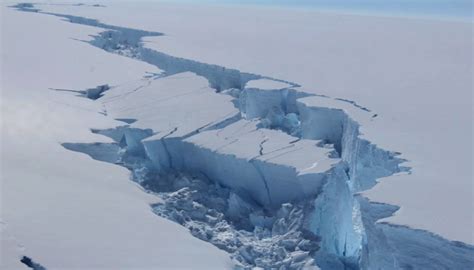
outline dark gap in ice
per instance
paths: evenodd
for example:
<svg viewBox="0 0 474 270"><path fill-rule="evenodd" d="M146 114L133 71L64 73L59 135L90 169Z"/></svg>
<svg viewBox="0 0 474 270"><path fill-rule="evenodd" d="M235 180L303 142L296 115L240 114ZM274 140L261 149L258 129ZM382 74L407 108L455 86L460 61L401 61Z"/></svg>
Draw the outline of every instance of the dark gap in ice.
<svg viewBox="0 0 474 270"><path fill-rule="evenodd" d="M79 96L84 97L85 97L92 100L96 100L102 97L104 92L110 89L109 85L99 85L99 86L92 88L91 88L84 90L74 90L66 89L48 88L51 90L62 92L70 92L79 94Z"/></svg>
<svg viewBox="0 0 474 270"><path fill-rule="evenodd" d="M131 124L137 121L137 119L129 118L116 118L115 120L123 122L129 124Z"/></svg>
<svg viewBox="0 0 474 270"><path fill-rule="evenodd" d="M354 101L346 99L340 98L335 98L335 100L337 100L349 103L358 108L367 112L371 112L371 110L358 104Z"/></svg>
<svg viewBox="0 0 474 270"><path fill-rule="evenodd" d="M20 261L21 262L30 268L34 270L46 270L46 268L41 265L40 264L33 261L30 257L24 256L23 256Z"/></svg>

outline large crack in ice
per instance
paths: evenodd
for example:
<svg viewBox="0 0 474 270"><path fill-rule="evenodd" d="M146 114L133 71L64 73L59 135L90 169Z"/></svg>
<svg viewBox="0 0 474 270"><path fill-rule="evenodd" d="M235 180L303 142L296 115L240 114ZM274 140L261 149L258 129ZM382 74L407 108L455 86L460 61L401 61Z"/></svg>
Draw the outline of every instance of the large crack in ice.
<svg viewBox="0 0 474 270"><path fill-rule="evenodd" d="M474 247L465 244L449 241L428 232L387 224L380 224L376 221L391 214L399 208L389 205L373 203L355 194L375 185L378 178L409 170L401 165L405 161L397 157L398 153L383 150L360 136L358 123L342 110L320 106L313 106L305 101L305 97L314 96L328 98L295 90L298 84L172 56L142 46L142 37L159 36L163 33L138 30L105 24L93 19L41 11L29 3L13 6L22 11L38 12L63 18L72 23L99 27L106 30L94 37L90 44L106 51L141 60L159 67L166 76L184 72L191 72L206 78L214 90L234 97L234 103L241 115L225 116L222 121L208 124L184 136L171 138L178 126L160 139L161 147L149 147L157 141L146 144L142 140L153 135L153 131L122 126L114 129L92 131L112 138L116 142L88 144L66 143L62 145L68 149L86 153L98 160L119 164L131 170L133 180L162 197L164 203L151 206L154 212L187 227L193 235L229 252L240 268L260 267L267 269L308 269L315 261L323 269L467 269L473 265ZM265 162L280 155L288 155L300 140L314 140L319 147L334 149L332 158L340 158L340 162L329 171L320 189L310 191L299 199L276 203L266 175L274 175L273 169L259 159L244 160L255 168L265 187L267 200L254 197L246 189L222 185L218 178L210 177L211 168L189 168L181 161L184 150L194 146L185 140L205 130L221 130L241 119L260 121L259 127L279 130L296 138L291 143L274 151L285 150L264 160ZM266 79L287 83L288 88L267 90L245 87L248 81ZM367 112L371 111L353 101L337 98ZM264 147L265 139L260 142L259 157L265 157ZM429 257L429 250L440 249L435 258ZM152 155L164 155L157 164ZM237 138L222 147L238 142ZM207 150L206 155L219 155ZM160 148L165 152L149 152ZM222 157L224 161L235 157ZM173 157L180 159L174 163ZM198 147L196 151L205 151Z"/></svg>
<svg viewBox="0 0 474 270"><path fill-rule="evenodd" d="M170 219L182 225L190 230L191 234L198 238L209 242L230 253L238 268L246 269L256 266L266 269L280 268L285 269L310 269L313 264L313 257L318 249L319 237L307 230L305 224L305 215L312 207L308 202L290 203L283 204L279 209L271 212L248 197L244 197L212 180L204 173L191 174L169 170L165 172L159 172L153 169L149 160L139 141L154 134L149 130L141 130L123 126L113 129L91 131L114 139L114 143L87 144L71 143L62 144L65 148L75 151L86 153L97 160L118 164L131 170L132 179L162 198L163 203L152 205L153 211L160 216ZM173 129L168 136L177 130Z"/></svg>
<svg viewBox="0 0 474 270"><path fill-rule="evenodd" d="M40 264L34 261L29 257L24 255L20 261L21 262L28 267L34 270L46 270L46 268Z"/></svg>

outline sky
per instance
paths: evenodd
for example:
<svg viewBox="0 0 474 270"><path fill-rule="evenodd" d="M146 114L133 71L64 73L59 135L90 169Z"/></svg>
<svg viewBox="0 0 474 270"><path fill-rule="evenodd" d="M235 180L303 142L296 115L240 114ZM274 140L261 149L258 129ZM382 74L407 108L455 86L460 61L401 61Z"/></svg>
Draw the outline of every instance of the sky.
<svg viewBox="0 0 474 270"><path fill-rule="evenodd" d="M359 13L376 13L392 15L419 15L426 16L449 17L467 18L472 19L473 15L473 4L474 0L181 0L186 2L203 3L213 3L246 4L269 5L273 5L293 7L304 7L328 10L340 10Z"/></svg>

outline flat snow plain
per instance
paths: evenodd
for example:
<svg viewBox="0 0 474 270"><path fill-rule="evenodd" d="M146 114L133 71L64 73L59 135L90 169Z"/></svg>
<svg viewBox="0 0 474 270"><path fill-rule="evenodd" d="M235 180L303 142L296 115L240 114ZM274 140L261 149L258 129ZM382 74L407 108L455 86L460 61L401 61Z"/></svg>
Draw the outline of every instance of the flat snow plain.
<svg viewBox="0 0 474 270"><path fill-rule="evenodd" d="M146 46L172 55L299 83L302 91L355 101L378 116L362 123L363 136L384 149L400 152L407 162L402 165L412 167L411 174L401 174L388 177L364 194L372 200L393 204L402 208L384 221L432 231L449 239L474 244L473 225L472 124L472 23L424 18L386 17L323 13L309 10L256 7L151 4L144 10L140 4L109 4L105 13L102 9L87 8L45 7L45 10L95 18L107 23L152 31L163 32L165 36L147 38ZM125 15L129 13L140 14L131 19Z"/></svg>
<svg viewBox="0 0 474 270"><path fill-rule="evenodd" d="M372 189L363 193L372 200L402 207L385 221L430 231L452 240L473 243L472 112L472 58L471 23L409 18L390 18L321 13L306 10L248 7L224 7L147 4L108 3L106 8L44 5L42 10L97 19L109 24L165 33L165 36L147 38L147 47L176 56L294 82L302 85L298 90L342 99L303 98L304 105L340 108L361 124L362 137L385 149L401 153L411 171L384 178ZM91 128L112 128L119 124L98 114L103 108L97 103L48 88L83 90L101 84L117 85L135 81L147 72L160 72L156 67L101 51L77 40L90 40L89 35L99 33L97 28L70 24L55 17L19 12L2 7L2 238L2 263L8 267L19 266L17 256L41 257L40 263L51 269L61 269L68 265L87 268L116 266L138 268L151 265L169 269L222 269L231 266L226 254L206 243L197 240L181 227L152 214L149 204L159 200L128 181L128 171L66 150L59 145L63 142L111 142L87 131ZM199 121L216 121L212 109L231 114L235 112L226 96L210 95L208 100L217 107L201 107ZM166 130L160 119L173 111L171 106L160 115L147 114L143 109L135 117L141 119L134 126ZM201 86L195 91L208 91L202 79L190 76L181 89ZM231 151L253 156L259 142L249 141L252 148L238 147ZM286 83L262 82L246 85L271 89ZM133 107L126 103L111 107L113 116ZM192 109L173 116L180 120L193 113ZM146 92L136 92L140 102L146 101ZM183 123L184 127L203 125L198 122ZM55 242L40 241L40 236ZM188 100L194 106L200 100Z"/></svg>

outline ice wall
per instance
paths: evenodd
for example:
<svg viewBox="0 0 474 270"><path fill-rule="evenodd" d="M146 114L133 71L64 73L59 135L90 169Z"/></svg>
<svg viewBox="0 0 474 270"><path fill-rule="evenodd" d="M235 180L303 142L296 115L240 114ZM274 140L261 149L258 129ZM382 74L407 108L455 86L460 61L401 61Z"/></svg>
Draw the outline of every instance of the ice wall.
<svg viewBox="0 0 474 270"><path fill-rule="evenodd" d="M160 142L147 130L141 130L127 125L105 130L91 130L94 132L111 138L116 142L96 144L66 143L62 145L71 150L85 153L98 160L121 165L131 170L133 180L162 198L162 203L152 205L153 211L160 216L170 219L188 228L193 235L230 253L238 268L247 269L257 266L266 269L282 267L286 269L316 269L313 257L319 246L320 238L307 229L307 214L312 207L309 201L296 200L291 203L283 203L270 208L269 201L258 202L254 198L258 197L251 193L252 187L262 183L247 183L239 189L235 185L241 185L241 179L230 178L236 182L228 185L213 176L207 174L213 167L225 166L222 170L235 170L236 177L241 177L247 169L248 161L240 162L234 157L223 158L224 156L210 151L194 150L201 153L197 159L190 158L190 162L201 161L206 164L193 170L192 166L183 161L183 153L190 156L194 154L187 151L172 154L181 160L168 160L168 153L164 152L161 158L167 161L155 166L146 151L137 151L144 137L150 139L148 142ZM167 151L173 152L183 150L171 145ZM260 185L254 191L259 192L266 189ZM225 174L222 179L229 181L229 175ZM179 144L179 140L175 140L178 146L187 147ZM222 160L214 163L215 159ZM156 155L157 151L150 151ZM176 166L183 166L179 170ZM186 143L189 148L191 143Z"/></svg>
<svg viewBox="0 0 474 270"><path fill-rule="evenodd" d="M331 170L329 165L320 171L314 170L303 173L299 172L299 164L291 161L299 155L305 155L311 158L322 159L320 163L336 163L337 160L331 161L327 156L331 149L320 148L313 144L306 142L293 142L296 138L286 135L275 134L274 132L260 130L264 135L260 137L252 134L259 131L254 122L241 120L219 130L208 130L186 138L172 137L166 136L158 139L156 136L143 141L146 151L157 167L164 171L173 170L200 173L236 191L243 196L249 197L268 209L278 207L283 203L315 195L326 178L326 171ZM275 144L273 151L267 151L264 144ZM286 154L284 160L277 155L285 154L288 149L293 152ZM230 134L234 130L241 130L240 134L236 135Z"/></svg>
<svg viewBox="0 0 474 270"><path fill-rule="evenodd" d="M303 138L323 140L333 145L340 155L342 159L348 166L348 173L350 177L351 187L354 192L369 189L376 183L376 179L402 171L406 171L409 169L400 165L405 161L397 157L398 153L387 151L380 148L365 139L359 137L359 124L349 117L342 109L322 107L318 105L314 106L310 104L315 100L314 96L298 100L298 105L301 123L301 135Z"/></svg>

